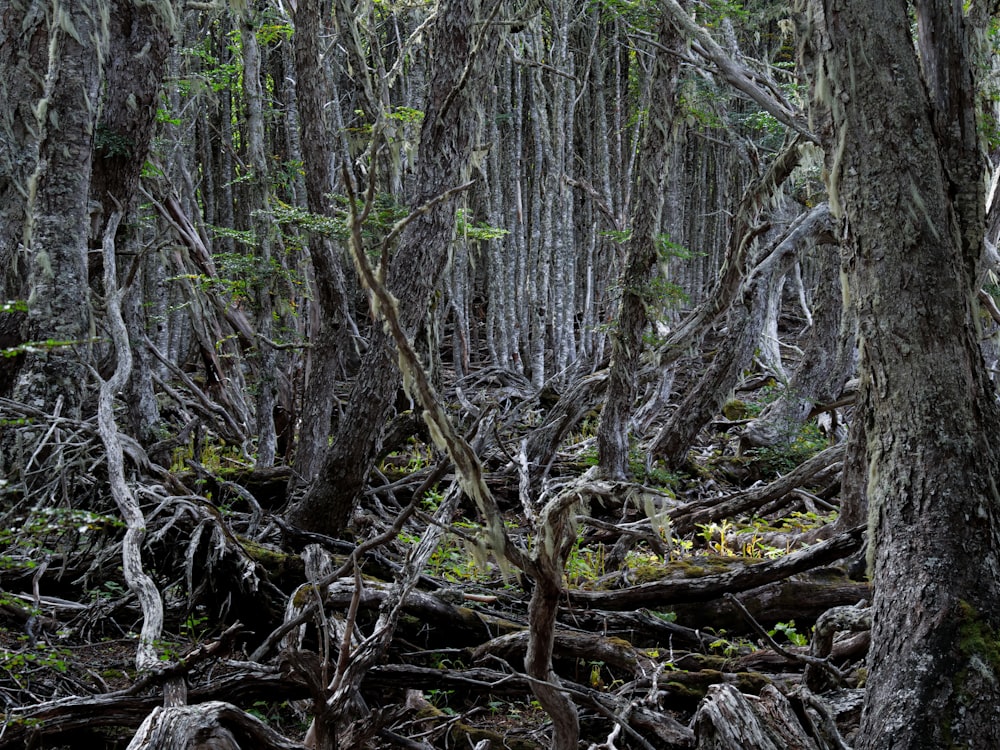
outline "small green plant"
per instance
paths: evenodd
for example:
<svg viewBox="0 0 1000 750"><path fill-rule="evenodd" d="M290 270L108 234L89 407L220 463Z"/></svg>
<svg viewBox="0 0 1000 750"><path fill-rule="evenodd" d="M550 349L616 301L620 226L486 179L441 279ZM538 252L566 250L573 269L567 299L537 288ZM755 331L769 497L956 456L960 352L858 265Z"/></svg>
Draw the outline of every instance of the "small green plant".
<svg viewBox="0 0 1000 750"><path fill-rule="evenodd" d="M755 651L758 649L753 643L744 639L729 639L725 637L727 631L719 629L717 638L709 644L709 648L719 653L727 658L730 658Z"/></svg>
<svg viewBox="0 0 1000 750"><path fill-rule="evenodd" d="M768 631L768 634L773 637L778 633L782 633L790 643L796 646L804 646L808 645L809 639L807 635L799 633L796 629L793 619L786 623L780 622L775 624L774 628Z"/></svg>
<svg viewBox="0 0 1000 750"><path fill-rule="evenodd" d="M53 647L42 641L28 645L28 635L21 635L20 640L24 642L25 647L15 650L0 647L0 669L10 681L21 689L27 689L33 676L46 671L52 671L62 674L67 672L72 653L68 649Z"/></svg>
<svg viewBox="0 0 1000 750"><path fill-rule="evenodd" d="M593 547L583 545L583 537L579 535L568 556L565 568L565 577L568 584L575 586L595 581L605 574L605 548L603 544L599 544Z"/></svg>
<svg viewBox="0 0 1000 750"><path fill-rule="evenodd" d="M207 631L209 620L207 616L198 616L193 613L191 613L180 626L180 633L195 643L200 642L204 637Z"/></svg>
<svg viewBox="0 0 1000 750"><path fill-rule="evenodd" d="M713 522L705 524L698 524L699 534L705 542L705 547L709 550L723 556L737 556L737 551L730 546L728 539L733 530L733 523L727 519L719 523Z"/></svg>

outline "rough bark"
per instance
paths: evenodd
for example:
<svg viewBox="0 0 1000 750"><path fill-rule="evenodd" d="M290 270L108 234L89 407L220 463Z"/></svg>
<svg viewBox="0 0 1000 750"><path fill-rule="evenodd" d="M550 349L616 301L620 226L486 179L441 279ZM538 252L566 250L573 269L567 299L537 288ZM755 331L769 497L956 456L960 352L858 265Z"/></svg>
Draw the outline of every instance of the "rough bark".
<svg viewBox="0 0 1000 750"><path fill-rule="evenodd" d="M92 205L102 207L93 222L91 244L100 237L109 218L119 212L124 212L120 235L115 241L116 247L139 250L132 219L140 174L149 157L150 147L155 131L154 125L174 21L172 9L166 3L135 3L130 0L114 0L109 17L109 51L102 97L100 120L97 127L90 188ZM125 386L131 433L148 445L155 441L158 410L151 377L151 354L142 346L134 350L134 370ZM122 302L129 329L138 332L147 328L143 305L143 278L146 272L155 273L147 255L136 260L132 269L125 268L130 289L125 290L129 297Z"/></svg>
<svg viewBox="0 0 1000 750"><path fill-rule="evenodd" d="M788 747L803 750L817 750L817 743L805 733L790 702L772 686L766 687L759 697L747 696L731 685L716 685L709 688L707 699L701 705L693 721L696 750L742 750L747 747L756 750L783 750Z"/></svg>
<svg viewBox="0 0 1000 750"><path fill-rule="evenodd" d="M291 490L316 475L329 435L335 399L334 386L338 375L345 374L351 346L344 272L335 254L332 241L314 232L309 239L309 252L312 265L318 319L311 339L315 345L308 355L309 365L303 397L302 419L295 459L296 473L289 484ZM333 152L335 141L326 110L329 86L328 68L322 58L321 36L327 32L331 11L331 0L302 0L295 12L295 32L294 36L297 96L300 116L301 138L307 206L310 212L319 215L329 215L334 187Z"/></svg>
<svg viewBox="0 0 1000 750"><path fill-rule="evenodd" d="M672 136L681 53L686 40L665 18L660 24L652 80L652 98L642 143L637 191L641 198L636 204L620 282L621 298L614 332L606 398L597 432L599 464L603 477L622 481L628 475L629 427L637 391L637 381L644 334L649 321L648 310L653 301L652 274L658 259L669 149Z"/></svg>
<svg viewBox="0 0 1000 750"><path fill-rule="evenodd" d="M48 413L61 412L72 419L81 417L91 356L92 328L87 270L87 256L90 225L89 186L101 71L108 43L98 20L107 10L106 3L94 0L90 2L55 3L47 17L49 43L43 94L34 107L37 119L33 126L39 135L38 160L28 186L27 221L23 239L28 255L29 289L26 339L41 342L26 358L14 388L15 399ZM4 448L18 472L27 471L27 458L33 451L31 430L19 430L16 436L23 444ZM45 483L50 477L38 475L38 480ZM44 469L46 452L40 455Z"/></svg>
<svg viewBox="0 0 1000 750"><path fill-rule="evenodd" d="M1000 727L995 720L1000 694L1000 666L994 642L1000 627L1000 497L996 488L1000 465L992 438L1000 426L993 387L987 376L976 333L975 268L983 243L983 168L975 122L975 62L968 53L969 33L960 5L946 2L917 2L919 58L914 49L909 4L900 0L878 4L853 0L836 4L818 1L811 6L822 31L822 70L834 118L837 160L828 180L831 198L838 198L856 238L849 283L859 309L861 352L859 408L867 438L870 553L873 557L874 617L870 670L859 748L996 747L1000 742Z"/></svg>
<svg viewBox="0 0 1000 750"><path fill-rule="evenodd" d="M303 750L305 746L284 737L253 716L228 703L213 701L191 706L155 708L136 732L126 750L187 750L191 748L204 748L214 750L237 750L241 748L252 747L262 750Z"/></svg>
<svg viewBox="0 0 1000 750"><path fill-rule="evenodd" d="M257 434L256 463L263 468L274 465L277 443L274 416L278 388L276 351L271 344L274 312L275 278L272 262L277 244L277 238L271 213L271 195L270 172L265 143L263 74L261 52L256 36L257 31L256 4L250 3L251 9L243 9L240 20L243 72L242 79L246 121L245 127L246 151L253 178L247 182L249 222L255 244L258 267L255 283L256 320L254 328L257 335L256 343L257 384L255 425Z"/></svg>
<svg viewBox="0 0 1000 750"><path fill-rule="evenodd" d="M38 143L40 136L33 105L42 98L47 58L48 26L46 22L44 4L35 0L19 0L5 3L0 12L0 69L6 72L0 81L0 174L0 291L0 301L27 297L28 272L18 247L23 238L29 189L28 181L36 165Z"/></svg>
<svg viewBox="0 0 1000 750"><path fill-rule="evenodd" d="M485 21L479 3L454 2L441 7L434 23L428 97L422 130L412 206L419 207L462 183L471 150L474 100L478 98L493 63L500 34ZM341 425L310 491L290 512L290 519L300 526L331 534L342 533L380 448L382 432L401 381L396 367L388 334L377 330L355 383ZM446 263L455 225L455 201L441 201L406 227L387 273L388 287L399 301L400 319L410 338L423 318Z"/></svg>

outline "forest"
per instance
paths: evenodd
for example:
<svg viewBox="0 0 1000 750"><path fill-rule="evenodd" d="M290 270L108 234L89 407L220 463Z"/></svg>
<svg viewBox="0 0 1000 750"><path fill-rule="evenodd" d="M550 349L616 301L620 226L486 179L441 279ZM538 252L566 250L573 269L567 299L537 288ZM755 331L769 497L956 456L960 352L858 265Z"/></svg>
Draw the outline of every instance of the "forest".
<svg viewBox="0 0 1000 750"><path fill-rule="evenodd" d="M1000 1L972 0L0 0L0 748L186 749L892 750L1000 747L1000 302Z"/></svg>

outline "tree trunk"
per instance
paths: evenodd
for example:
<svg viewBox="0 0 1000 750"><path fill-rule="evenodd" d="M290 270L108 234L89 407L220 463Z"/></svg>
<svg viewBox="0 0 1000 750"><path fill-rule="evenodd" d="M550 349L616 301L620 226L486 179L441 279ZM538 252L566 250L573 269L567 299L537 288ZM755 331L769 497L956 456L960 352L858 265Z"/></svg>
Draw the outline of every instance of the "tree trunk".
<svg viewBox="0 0 1000 750"><path fill-rule="evenodd" d="M132 206L142 170L148 159L170 40L171 18L155 4L134 3L129 0L116 0L112 5L108 63L90 186L91 201L102 208L101 220L91 227L91 243L100 238L107 222L118 210L124 213L115 247L139 248L132 220ZM155 441L158 409L151 378L152 356L144 346L137 346L134 352L134 370L125 387L131 433L147 446ZM123 309L130 331L145 331L146 319L142 302L144 274L154 266L143 256L128 272L130 283Z"/></svg>
<svg viewBox="0 0 1000 750"><path fill-rule="evenodd" d="M481 100L487 73L492 69L500 33L484 21L479 4L454 1L442 5L431 32L430 81L411 207L419 207L462 183L471 151L475 101ZM333 534L341 533L379 452L382 432L401 381L388 335L378 328L353 388L343 420L312 488L290 512L292 522L312 530ZM408 224L402 235L399 248L388 269L388 286L399 302L400 319L410 338L423 318L446 263L455 225L455 200L443 200Z"/></svg>
<svg viewBox="0 0 1000 750"><path fill-rule="evenodd" d="M600 471L605 478L620 480L628 475L629 427L637 391L637 380L644 333L649 322L647 309L653 302L652 273L656 267L666 184L666 169L672 133L681 53L686 40L665 18L660 24L652 80L652 95L646 129L642 139L638 191L642 198L636 205L620 284L621 296L616 329L612 337L612 351L607 396L597 433Z"/></svg>
<svg viewBox="0 0 1000 750"><path fill-rule="evenodd" d="M61 398L64 416L80 418L90 354L92 331L87 266L88 240L91 216L88 200L102 61L107 53L107 39L97 20L108 10L105 2L93 0L86 2L55 2L49 26L49 54L44 94L36 108L40 138L38 163L29 188L28 225L23 238L30 254L29 269L30 291L28 318L28 339L53 342L28 357L15 388L15 398L50 413Z"/></svg>
<svg viewBox="0 0 1000 750"><path fill-rule="evenodd" d="M332 241L314 232L308 239L318 315L317 331L311 338L315 346L309 354L309 365L303 403L300 437L295 459L295 473L290 483L291 490L316 475L330 431L335 396L334 387L338 374L344 373L351 346L344 273L335 255ZM322 59L321 35L328 32L327 26L331 13L331 0L302 0L295 13L295 58L307 205L310 212L321 215L328 215L334 186L333 152L335 140L325 108L329 90L327 68Z"/></svg>
<svg viewBox="0 0 1000 750"><path fill-rule="evenodd" d="M818 0L810 6L821 31L822 75L828 80L839 158L828 181L832 200L839 198L856 239L849 284L859 309L861 352L859 408L867 436L870 554L874 553L874 625L866 700L858 748L999 747L1000 735L995 709L1000 702L1000 664L995 643L1000 629L1000 536L998 530L1000 462L994 442L1000 418L977 340L975 271L983 246L983 166L976 127L975 64L968 53L972 38L960 5L936 0L917 3L919 59L914 49L909 2L849 0L836 4Z"/></svg>
<svg viewBox="0 0 1000 750"><path fill-rule="evenodd" d="M47 27L42 9L29 0L6 2L0 12L0 69L5 73L0 86L0 157L0 300L22 298L27 295L28 274L18 247L23 238L28 181L35 167L39 135L33 106L42 98L44 78L40 73L47 67L48 43Z"/></svg>

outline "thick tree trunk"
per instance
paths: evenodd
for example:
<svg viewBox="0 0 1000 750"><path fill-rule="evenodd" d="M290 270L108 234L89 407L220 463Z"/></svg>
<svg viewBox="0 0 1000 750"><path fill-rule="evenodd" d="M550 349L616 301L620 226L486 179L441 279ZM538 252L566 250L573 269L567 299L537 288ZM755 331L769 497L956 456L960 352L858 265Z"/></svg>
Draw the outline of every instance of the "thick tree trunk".
<svg viewBox="0 0 1000 750"><path fill-rule="evenodd" d="M1000 627L1000 497L997 489L1000 464L993 438L1000 427L994 389L987 377L976 334L975 269L983 245L983 168L975 122L974 64L967 53L971 39L960 4L940 1L917 2L919 60L914 50L909 2L848 0L836 4L818 0L811 7L822 31L822 75L828 81L839 157L830 178L831 198L840 198L856 240L849 284L859 308L861 347L861 412L867 437L870 546L874 556L874 628L860 749L944 747L994 748L1000 746L996 709L1000 701L1000 665L995 644Z"/></svg>
<svg viewBox="0 0 1000 750"><path fill-rule="evenodd" d="M94 0L89 2L55 3L50 20L50 39L44 95L35 108L41 135L38 163L29 188L28 224L23 237L30 254L29 269L30 291L28 318L28 339L54 342L28 357L15 388L15 399L49 412L62 399L64 416L80 418L92 335L87 267L88 238L90 230L89 188L102 62L108 48L98 20L108 10L105 2Z"/></svg>
<svg viewBox="0 0 1000 750"><path fill-rule="evenodd" d="M172 19L168 8L155 4L134 3L129 0L116 0L111 5L108 62L90 186L92 205L101 205L101 219L91 227L91 243L100 238L105 224L118 211L124 212L116 247L138 248L132 222L132 207L143 166L147 163L169 47ZM157 439L158 406L152 384L151 370L153 357L145 347L139 345L134 352L134 370L125 386L125 402L129 412L130 432L147 446ZM123 311L130 331L145 331L147 318L143 304L143 281L146 271L153 272L154 263L143 257L133 269L124 269L132 274Z"/></svg>
<svg viewBox="0 0 1000 750"><path fill-rule="evenodd" d="M17 252L24 231L29 177L35 168L39 135L33 106L42 98L44 78L39 73L47 68L48 31L42 7L30 0L5 2L0 10L0 67L5 73L0 84L0 199L0 301L27 297L27 271L21 254Z"/></svg>
<svg viewBox="0 0 1000 750"><path fill-rule="evenodd" d="M481 4L454 1L442 5L431 32L430 85L422 131L412 207L417 208L462 183L471 151L475 101L480 100L487 73L492 69L500 34L498 28L482 25L486 19L480 12ZM380 449L382 432L401 381L387 333L377 328L370 350L363 362L338 433L324 460L317 479L305 497L290 512L290 520L301 526L330 534L342 533ZM405 229L398 250L388 269L388 286L399 301L400 320L411 338L424 316L447 261L455 225L455 200L443 200L411 222Z"/></svg>

